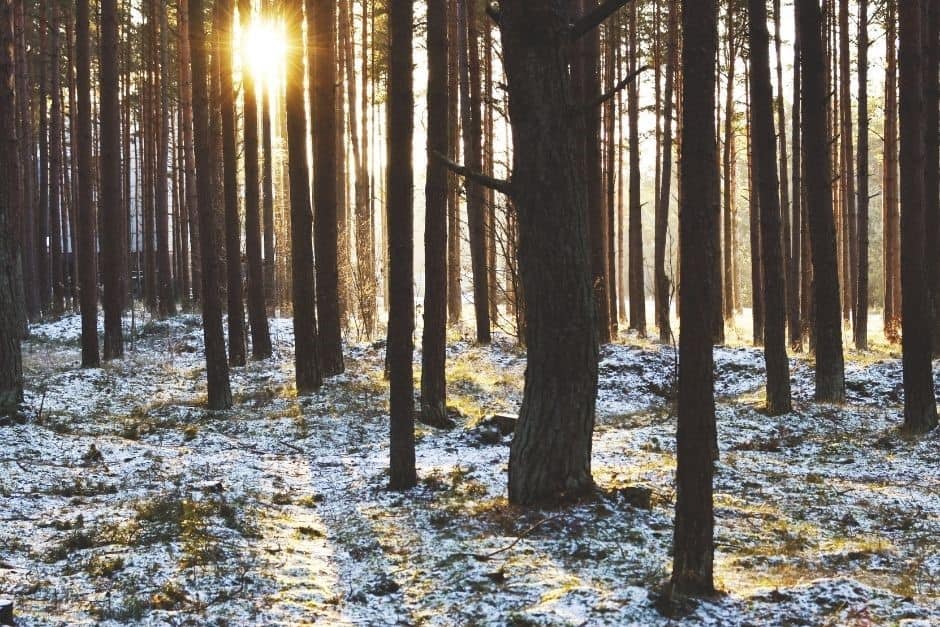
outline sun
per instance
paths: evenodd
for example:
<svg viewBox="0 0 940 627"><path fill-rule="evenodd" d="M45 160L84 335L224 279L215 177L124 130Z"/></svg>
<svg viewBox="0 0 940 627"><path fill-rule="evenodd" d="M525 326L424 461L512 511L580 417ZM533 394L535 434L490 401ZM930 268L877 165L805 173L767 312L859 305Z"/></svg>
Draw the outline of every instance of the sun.
<svg viewBox="0 0 940 627"><path fill-rule="evenodd" d="M241 44L244 54L242 58L246 68L258 82L264 82L270 85L276 83L283 71L286 54L286 31L282 22L265 19L254 19L241 34Z"/></svg>

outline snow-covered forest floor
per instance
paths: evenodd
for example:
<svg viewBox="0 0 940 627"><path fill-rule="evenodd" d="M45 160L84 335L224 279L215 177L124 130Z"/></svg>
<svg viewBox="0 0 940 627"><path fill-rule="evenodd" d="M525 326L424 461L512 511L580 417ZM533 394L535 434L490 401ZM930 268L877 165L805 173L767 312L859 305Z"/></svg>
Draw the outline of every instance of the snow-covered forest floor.
<svg viewBox="0 0 940 627"><path fill-rule="evenodd" d="M387 403L382 344L347 346L347 374L331 379L316 396L298 398L292 388L292 334L289 320L272 320L275 357L233 370L234 410L206 413L200 318L183 316L142 326L127 357L97 370L79 370L79 319L74 316L34 327L25 347L28 417L0 426L0 596L13 598L22 625L102 623L189 624L640 624L936 624L940 617L940 432L913 441L900 437L901 367L897 356L884 351L850 356L847 375L850 403L843 408L812 404L812 370L803 359L793 359L795 412L777 419L762 414L763 354L751 348L716 349L720 458L716 476L716 574L724 595L691 608L684 619L666 619L657 610L657 594L669 571L674 497L674 350L634 338L603 349L593 463L598 496L561 510L525 511L507 505L505 483L510 437L483 418L495 412L516 412L521 395L525 356L503 335L487 348L452 336L448 374L450 402L459 413L455 430L418 429L419 487L401 495L386 491Z"/></svg>

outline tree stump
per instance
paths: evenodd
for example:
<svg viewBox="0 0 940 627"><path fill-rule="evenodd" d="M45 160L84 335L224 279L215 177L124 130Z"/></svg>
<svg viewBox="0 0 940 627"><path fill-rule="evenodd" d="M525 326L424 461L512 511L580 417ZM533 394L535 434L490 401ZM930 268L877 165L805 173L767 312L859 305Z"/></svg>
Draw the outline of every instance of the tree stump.
<svg viewBox="0 0 940 627"><path fill-rule="evenodd" d="M13 600L0 598L0 625L14 625L13 618L13 613L14 605Z"/></svg>

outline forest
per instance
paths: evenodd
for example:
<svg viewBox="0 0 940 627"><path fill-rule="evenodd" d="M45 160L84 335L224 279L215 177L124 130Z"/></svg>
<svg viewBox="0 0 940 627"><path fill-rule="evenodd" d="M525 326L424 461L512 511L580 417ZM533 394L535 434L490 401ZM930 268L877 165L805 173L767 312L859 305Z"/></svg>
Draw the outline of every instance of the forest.
<svg viewBox="0 0 940 627"><path fill-rule="evenodd" d="M940 437L936 394L940 354L940 0L0 0L0 625L940 625Z"/></svg>

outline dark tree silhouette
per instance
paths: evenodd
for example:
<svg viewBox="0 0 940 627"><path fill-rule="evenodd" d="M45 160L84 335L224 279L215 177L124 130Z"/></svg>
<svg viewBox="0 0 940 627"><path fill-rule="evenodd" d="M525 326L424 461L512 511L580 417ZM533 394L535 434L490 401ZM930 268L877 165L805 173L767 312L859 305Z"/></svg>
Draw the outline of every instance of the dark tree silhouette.
<svg viewBox="0 0 940 627"><path fill-rule="evenodd" d="M682 11L683 48L682 137L680 168L680 263L682 271L679 294L681 311L695 314L683 315L680 339L676 490L676 508L672 573L669 591L676 596L714 593L713 572L713 443L715 439L715 412L713 391L712 318L715 293L719 286L712 284L712 261L707 245L702 244L702 235L711 233L718 215L715 187L718 183L714 113L717 47L717 2L713 0L684 0Z"/></svg>
<svg viewBox="0 0 940 627"><path fill-rule="evenodd" d="M413 375L414 290L413 285L413 182L412 151L414 102L412 68L413 50L413 0L397 0L389 6L389 21L391 46L388 82L389 115L387 189L389 218L388 223L388 237L390 272L387 356L390 387L390 488L398 490L413 487L417 481L415 466Z"/></svg>
<svg viewBox="0 0 940 627"><path fill-rule="evenodd" d="M812 249L814 285L816 356L816 401L842 403L845 397L842 328L835 227L833 215L832 187L830 179L830 150L825 114L828 95L825 72L825 55L822 43L822 23L820 7L815 0L797 0L799 4L798 25L801 47L803 145L805 163L813 165L803 172Z"/></svg>
<svg viewBox="0 0 940 627"><path fill-rule="evenodd" d="M207 83L207 50L202 0L189 0L189 36L191 47L191 58L193 105L194 144L198 193L201 250L205 253L201 257L202 266L201 270L203 305L202 312L208 383L208 408L215 410L227 409L232 405L232 399L222 326L221 300L218 283L219 277L216 236L217 227L213 203L212 161L209 132L209 104Z"/></svg>
<svg viewBox="0 0 940 627"><path fill-rule="evenodd" d="M900 170L901 218L901 268L904 410L904 431L913 434L923 433L935 427L938 421L931 360L932 345L927 276L925 265L925 137L926 129L925 74L923 54L924 27L926 16L924 0L905 0L899 3Z"/></svg>

